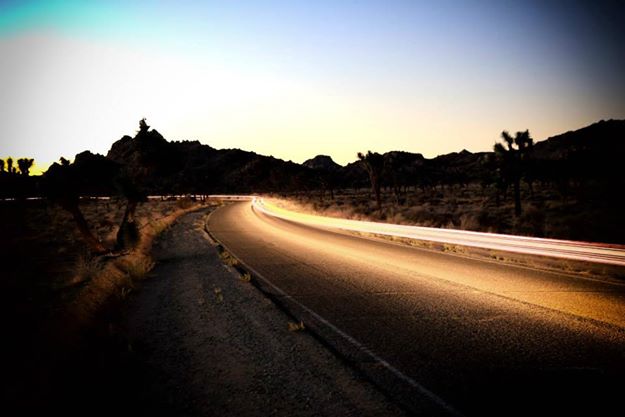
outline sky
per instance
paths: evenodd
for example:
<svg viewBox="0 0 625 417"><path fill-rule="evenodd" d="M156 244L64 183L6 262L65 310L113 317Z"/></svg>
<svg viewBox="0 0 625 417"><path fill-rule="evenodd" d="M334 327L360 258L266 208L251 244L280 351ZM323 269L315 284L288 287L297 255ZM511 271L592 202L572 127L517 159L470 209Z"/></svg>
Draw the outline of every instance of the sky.
<svg viewBox="0 0 625 417"><path fill-rule="evenodd" d="M113 142L125 135L134 135L142 117L169 140L197 140L217 148L239 148L300 163L319 154L331 155L340 165L356 160L356 152L401 150L421 153L428 157L461 150L490 151L503 130L516 131L528 129L536 141L605 119L625 119L625 25L621 25L625 6L609 1L485 1L353 1L149 1L0 1L0 157L34 157L39 167L88 149L105 155Z"/></svg>

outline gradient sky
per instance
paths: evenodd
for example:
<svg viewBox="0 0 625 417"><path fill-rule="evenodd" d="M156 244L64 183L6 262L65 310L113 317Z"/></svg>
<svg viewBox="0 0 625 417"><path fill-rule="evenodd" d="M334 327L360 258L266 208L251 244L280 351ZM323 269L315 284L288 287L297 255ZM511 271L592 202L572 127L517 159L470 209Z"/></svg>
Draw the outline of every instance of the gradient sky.
<svg viewBox="0 0 625 417"><path fill-rule="evenodd" d="M153 2L139 1L0 1L0 156L32 156L40 165L87 150L105 154L112 142L127 134L134 135L141 117L170 140L197 139L216 148L240 148L299 162L319 154L328 154L341 164L353 161L358 151L406 150L432 156L464 149L475 151L490 150L502 130L529 130L536 140L611 118L625 119L625 54L623 21L625 9L619 2L575 1L294 1Z"/></svg>

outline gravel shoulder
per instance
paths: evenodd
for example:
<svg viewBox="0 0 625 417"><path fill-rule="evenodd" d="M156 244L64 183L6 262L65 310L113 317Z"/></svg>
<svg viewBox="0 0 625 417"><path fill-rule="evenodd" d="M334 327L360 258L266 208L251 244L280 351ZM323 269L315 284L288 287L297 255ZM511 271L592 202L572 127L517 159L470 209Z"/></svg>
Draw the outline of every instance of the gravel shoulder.
<svg viewBox="0 0 625 417"><path fill-rule="evenodd" d="M157 263L150 277L128 305L126 329L129 339L129 346L144 375L142 387L135 395L152 405L151 414L177 415L296 416L399 416L404 414L369 383L348 367L305 331L289 331L289 318L251 284L241 279L238 273L222 263L217 250L203 230L206 212L195 212L182 217L155 243L153 255Z"/></svg>

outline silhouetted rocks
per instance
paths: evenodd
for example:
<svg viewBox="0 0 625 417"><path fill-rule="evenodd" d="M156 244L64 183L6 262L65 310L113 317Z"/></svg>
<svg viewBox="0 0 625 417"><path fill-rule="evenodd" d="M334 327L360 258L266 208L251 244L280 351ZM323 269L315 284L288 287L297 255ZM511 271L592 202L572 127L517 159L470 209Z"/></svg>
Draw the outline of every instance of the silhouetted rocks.
<svg viewBox="0 0 625 417"><path fill-rule="evenodd" d="M342 167L342 166L333 161L331 157L326 155L318 155L313 158L306 160L302 165L306 167L310 168L314 170L339 171Z"/></svg>
<svg viewBox="0 0 625 417"><path fill-rule="evenodd" d="M141 131L133 138L126 136L115 142L108 153L107 158L124 165L130 174L147 192L157 194L170 194L193 193L199 194L218 193L244 193L270 191L292 191L310 186L312 175L311 170L301 165L236 149L218 150L195 141L168 142L155 130Z"/></svg>
<svg viewBox="0 0 625 417"><path fill-rule="evenodd" d="M342 188L370 188L369 175L358 160L343 166L336 164L328 155L319 155L300 164L237 149L216 149L196 141L167 141L157 130L152 129L144 122L134 137L125 136L114 143L105 157L85 152L78 155L73 165L80 174L76 180L79 191L91 195L129 194L131 185L139 196L150 194L288 192L330 191ZM624 176L620 172L620 162L625 154L625 120L610 120L599 122L579 130L558 135L535 144L533 154L524 180L556 184L566 193L572 182L593 184L592 198L599 199L605 194L616 195L616 186L622 185ZM464 150L428 159L417 153L396 151L384 153L385 168L380 180L382 187L392 187L397 190L415 187L426 189L433 187L460 186L473 183L499 187L493 152L471 152ZM43 195L41 178L26 177L8 171L8 160L4 171L0 172L0 196L6 197ZM56 170L53 164L49 172Z"/></svg>
<svg viewBox="0 0 625 417"><path fill-rule="evenodd" d="M534 167L535 175L538 179L558 183L565 189L571 181L576 182L593 183L607 192L610 188L613 194L620 194L617 190L625 184L625 177L622 173L622 162L625 155L625 120L609 120L599 122L578 130L565 133L534 144Z"/></svg>
<svg viewBox="0 0 625 417"><path fill-rule="evenodd" d="M565 159L574 154L583 154L600 155L606 157L616 154L623 155L625 152L625 120L601 120L601 121L575 131L571 131L551 137L543 141L537 142L534 147L534 155L536 159L557 160Z"/></svg>

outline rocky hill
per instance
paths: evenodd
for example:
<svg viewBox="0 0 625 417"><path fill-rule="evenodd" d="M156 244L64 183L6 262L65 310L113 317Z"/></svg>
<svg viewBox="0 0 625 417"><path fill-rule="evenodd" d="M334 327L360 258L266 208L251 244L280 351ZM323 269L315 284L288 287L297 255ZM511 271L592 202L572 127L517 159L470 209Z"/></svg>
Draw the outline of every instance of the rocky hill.
<svg viewBox="0 0 625 417"><path fill-rule="evenodd" d="M306 160L302 165L309 168L316 170L338 171L343 167L332 160L331 156L324 155L318 155L313 158Z"/></svg>
<svg viewBox="0 0 625 417"><path fill-rule="evenodd" d="M126 136L115 142L107 154L107 158L124 166L129 173L140 181L148 192L161 194L200 193L242 193L296 190L307 186L313 176L313 171L301 165L237 149L226 149L218 150L197 141L188 141L168 142L155 130L140 131L134 138Z"/></svg>
<svg viewBox="0 0 625 417"><path fill-rule="evenodd" d="M577 154L584 154L587 156L599 156L609 158L613 155L625 155L625 120L601 120L601 121L575 131L571 131L551 137L543 141L536 143L534 150L534 156L539 159L554 160L560 160L565 159Z"/></svg>
<svg viewBox="0 0 625 417"><path fill-rule="evenodd" d="M237 149L217 149L196 141L168 141L155 129L150 130L145 122L134 137L124 136L113 144L105 159L112 162L128 176L141 183L146 192L159 194L285 192L369 186L368 177L360 161L356 160L344 166L335 163L329 155L319 155L300 164ZM534 180L560 183L572 180L594 183L612 189L625 181L619 165L625 156L625 120L610 120L599 122L581 129L558 135L536 143L532 156L532 175ZM495 182L496 170L492 165L493 153L463 150L429 159L418 153L395 151L384 154L386 166L382 182L384 186L403 187L429 187L437 185L461 185L473 182L488 184ZM88 178L97 178L96 171L106 165L101 156L95 157L87 151L76 157L75 165L80 165L79 172L89 172ZM4 194L11 190L9 174L3 173L1 180L7 183ZM103 187L87 187L86 190L105 192Z"/></svg>

